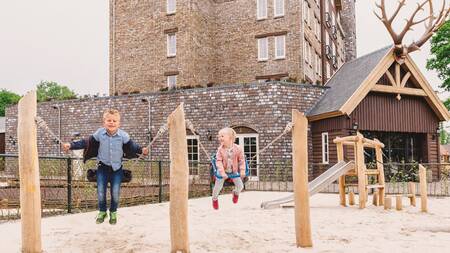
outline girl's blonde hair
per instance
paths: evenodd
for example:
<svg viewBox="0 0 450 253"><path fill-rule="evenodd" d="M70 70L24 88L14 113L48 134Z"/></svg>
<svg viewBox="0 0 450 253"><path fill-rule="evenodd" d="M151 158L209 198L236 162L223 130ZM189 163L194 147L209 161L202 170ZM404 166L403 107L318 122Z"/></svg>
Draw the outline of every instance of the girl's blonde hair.
<svg viewBox="0 0 450 253"><path fill-rule="evenodd" d="M233 142L236 138L236 134L235 130L229 127L225 127L227 128L222 128L219 132L219 134L223 133L229 135L233 138Z"/></svg>

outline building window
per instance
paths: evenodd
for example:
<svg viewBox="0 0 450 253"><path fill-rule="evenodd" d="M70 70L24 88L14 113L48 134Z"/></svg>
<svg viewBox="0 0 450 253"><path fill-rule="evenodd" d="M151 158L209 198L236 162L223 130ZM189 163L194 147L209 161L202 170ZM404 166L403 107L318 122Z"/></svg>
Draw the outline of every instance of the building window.
<svg viewBox="0 0 450 253"><path fill-rule="evenodd" d="M189 168L189 175L199 175L199 151L198 136L193 135L191 136L187 136L187 148Z"/></svg>
<svg viewBox="0 0 450 253"><path fill-rule="evenodd" d="M167 57L172 57L176 56L176 34L168 34L167 37Z"/></svg>
<svg viewBox="0 0 450 253"><path fill-rule="evenodd" d="M280 17L285 15L284 10L284 0L274 0L274 17Z"/></svg>
<svg viewBox="0 0 450 253"><path fill-rule="evenodd" d="M266 37L264 38L259 38L258 41L258 61L264 61L268 60L268 38Z"/></svg>
<svg viewBox="0 0 450 253"><path fill-rule="evenodd" d="M284 59L285 57L285 37L287 36L276 36L275 39L275 59Z"/></svg>
<svg viewBox="0 0 450 253"><path fill-rule="evenodd" d="M177 75L171 75L167 76L167 81L168 89L171 90L176 88L177 79Z"/></svg>
<svg viewBox="0 0 450 253"><path fill-rule="evenodd" d="M166 10L167 14L174 14L176 11L176 0L167 0L166 5Z"/></svg>
<svg viewBox="0 0 450 253"><path fill-rule="evenodd" d="M258 180L259 176L258 164L259 162L259 155L257 155L258 149L259 149L258 140L258 134L254 133L249 133L251 134L237 134L236 140L235 143L243 148L244 152L244 154L248 162L249 166L249 179L252 180ZM256 155L255 159L253 157Z"/></svg>
<svg viewBox="0 0 450 253"><path fill-rule="evenodd" d="M329 133L325 132L323 133L322 134L322 161L324 164L328 164L329 162L329 145L328 134Z"/></svg>
<svg viewBox="0 0 450 253"><path fill-rule="evenodd" d="M257 18L258 20L262 19L266 19L267 17L267 0L257 0Z"/></svg>

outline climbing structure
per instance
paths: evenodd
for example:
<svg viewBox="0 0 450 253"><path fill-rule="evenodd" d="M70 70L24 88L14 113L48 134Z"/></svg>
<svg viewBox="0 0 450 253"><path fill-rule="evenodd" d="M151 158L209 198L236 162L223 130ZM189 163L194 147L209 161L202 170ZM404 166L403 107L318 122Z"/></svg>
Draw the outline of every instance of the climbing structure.
<svg viewBox="0 0 450 253"><path fill-rule="evenodd" d="M372 140L365 138L358 132L356 136L339 137L335 138L333 142L337 144L337 150L338 162L344 161L344 146L352 146L354 149L354 168L339 177L339 187L340 203L342 206L346 206L346 194L345 187L354 185L350 184L346 184L346 178L352 176L357 176L358 180L357 184L359 196L359 208L364 208L368 198L367 194L369 189L375 189L378 196L380 205L384 204L385 186L384 168L383 165L382 149L385 145L376 139ZM364 160L364 148L371 148L375 149L376 159L376 169L367 169ZM369 177L374 177L377 184L369 184Z"/></svg>

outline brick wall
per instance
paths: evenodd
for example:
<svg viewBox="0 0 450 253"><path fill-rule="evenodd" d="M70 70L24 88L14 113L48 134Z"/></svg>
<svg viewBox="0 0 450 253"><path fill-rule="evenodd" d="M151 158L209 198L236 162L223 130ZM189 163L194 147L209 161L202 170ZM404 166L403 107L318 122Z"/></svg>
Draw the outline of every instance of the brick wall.
<svg viewBox="0 0 450 253"><path fill-rule="evenodd" d="M110 95L137 92L149 92L156 91L167 86L165 72L178 73L177 86L206 86L207 84L246 83L254 81L256 77L288 73L289 77L300 82L308 71L308 76L313 83L320 79L319 75L315 74L312 66L305 66L303 52L305 36L309 36L313 47L320 53L320 42L303 23L302 10L305 1L285 0L285 16L274 19L273 1L268 1L268 18L263 20L256 20L256 0L248 0L219 1L213 0L177 0L176 14L166 15L166 1L131 1L111 0L110 31ZM269 33L281 33L286 33L286 59L274 60L274 37ZM269 37L269 60L262 62L257 61L257 36L265 36ZM176 28L177 44L177 56L170 58L166 57L166 31ZM314 13L318 12L317 1L309 0Z"/></svg>
<svg viewBox="0 0 450 253"><path fill-rule="evenodd" d="M216 87L173 91L101 98L74 100L59 102L47 102L38 104L38 115L45 120L54 133L58 134L58 112L51 107L56 104L61 105L61 140L70 141L72 132L80 132L82 136L87 136L95 131L101 124L103 110L110 107L119 109L122 114L122 127L139 145L148 145L148 139L147 135L149 122L148 109L148 104L141 99L148 97L151 102L151 132L154 137L160 126L165 123L168 115L177 107L180 102L184 102L186 119L191 120L198 132L201 141L211 155L218 146L215 136L220 129L227 126L243 126L251 128L257 131L259 135L259 148L263 147L281 133L291 118L291 110L295 108L301 111L306 111L320 98L324 91L324 87L283 83L266 83L264 84L227 85ZM290 135L286 135L260 156L260 163L268 163L291 158L291 146ZM58 145L38 129L38 149L39 155L58 155ZM166 133L162 138L156 141L152 149L152 159L159 160L169 160L168 137ZM17 139L16 129L17 125L17 106L7 107L6 120L6 135ZM17 145L6 142L6 153L17 154ZM200 162L207 162L205 155L200 153ZM212 141L208 140L208 136L212 136Z"/></svg>

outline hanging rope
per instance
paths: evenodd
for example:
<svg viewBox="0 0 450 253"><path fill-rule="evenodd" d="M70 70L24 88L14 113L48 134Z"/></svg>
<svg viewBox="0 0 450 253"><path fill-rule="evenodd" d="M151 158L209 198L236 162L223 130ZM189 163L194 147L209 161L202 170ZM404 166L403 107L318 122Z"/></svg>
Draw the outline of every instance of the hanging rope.
<svg viewBox="0 0 450 253"><path fill-rule="evenodd" d="M256 156L261 153L265 151L268 148L274 143L284 136L285 134L289 133L294 125L292 122L289 122L286 126L283 132L274 139L263 148L258 151L255 155L250 158L250 161L253 161ZM186 125L189 130L196 136L199 136L195 130L195 129L191 121L190 120L186 120ZM201 148L205 154L209 161L211 161L211 159L209 156L208 152L207 152L199 138L198 141L199 144Z"/></svg>
<svg viewBox="0 0 450 253"><path fill-rule="evenodd" d="M44 132L52 137L56 140L59 145L61 145L61 143L63 143L59 137L55 134L53 132L48 126L47 124L41 117L37 116L35 117L35 121L38 127L44 130Z"/></svg>
<svg viewBox="0 0 450 253"><path fill-rule="evenodd" d="M198 140L198 142L202 150L205 154L209 161L211 161L210 155L208 153L204 147L201 141L200 142L200 137L195 130L195 129L191 121L187 119L185 120L186 126L192 133L194 135L199 137Z"/></svg>
<svg viewBox="0 0 450 253"><path fill-rule="evenodd" d="M146 147L149 151L149 153L152 146L164 133L168 131L168 127L167 123L163 125L162 125L159 129L155 137ZM139 161L145 156L141 153L136 159L132 165L134 167L137 163Z"/></svg>

